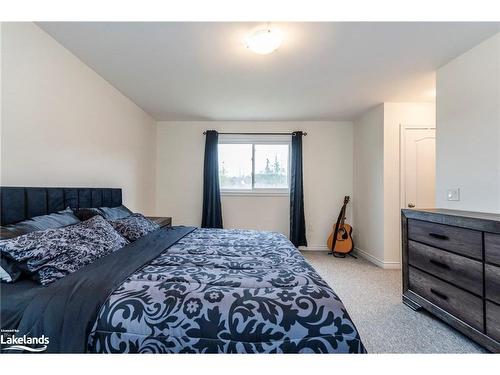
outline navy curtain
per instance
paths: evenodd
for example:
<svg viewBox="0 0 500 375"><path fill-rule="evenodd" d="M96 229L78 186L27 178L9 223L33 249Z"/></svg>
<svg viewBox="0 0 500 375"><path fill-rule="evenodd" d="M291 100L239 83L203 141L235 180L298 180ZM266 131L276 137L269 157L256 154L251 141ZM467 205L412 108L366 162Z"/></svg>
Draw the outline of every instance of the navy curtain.
<svg viewBox="0 0 500 375"><path fill-rule="evenodd" d="M290 203L290 240L296 247L301 246L307 246L304 209L303 188L302 150L302 138L303 134L300 130L296 132L292 133L292 146L291 169Z"/></svg>
<svg viewBox="0 0 500 375"><path fill-rule="evenodd" d="M219 180L218 165L218 133L214 130L208 130L206 134L204 165L203 201L202 224L202 228L223 228L221 205Z"/></svg>

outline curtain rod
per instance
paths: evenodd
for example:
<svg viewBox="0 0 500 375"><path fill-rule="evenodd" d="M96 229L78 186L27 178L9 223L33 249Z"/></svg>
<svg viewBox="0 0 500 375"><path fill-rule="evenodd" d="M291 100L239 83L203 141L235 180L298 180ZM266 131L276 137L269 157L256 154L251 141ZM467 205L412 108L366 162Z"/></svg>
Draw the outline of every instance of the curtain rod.
<svg viewBox="0 0 500 375"><path fill-rule="evenodd" d="M292 135L293 137L294 133L272 133L274 132L269 133L251 132L231 133L233 132L222 132L217 134L222 135ZM303 136L307 136L307 132L303 132ZM205 131L204 130L203 135L206 135L207 132Z"/></svg>

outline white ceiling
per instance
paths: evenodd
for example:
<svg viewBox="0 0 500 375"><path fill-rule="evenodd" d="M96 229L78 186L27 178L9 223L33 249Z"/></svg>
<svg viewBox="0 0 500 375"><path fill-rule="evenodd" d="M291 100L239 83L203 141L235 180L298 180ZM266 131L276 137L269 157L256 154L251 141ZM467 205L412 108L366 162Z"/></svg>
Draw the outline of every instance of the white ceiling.
<svg viewBox="0 0 500 375"><path fill-rule="evenodd" d="M246 49L243 42L245 35L260 24L254 23L141 23L46 22L37 24L157 120L347 120L355 118L368 108L385 101L430 101L435 84L435 70L449 61L500 30L498 23L278 23L272 25L281 28L285 37L282 47L271 55L257 55Z"/></svg>

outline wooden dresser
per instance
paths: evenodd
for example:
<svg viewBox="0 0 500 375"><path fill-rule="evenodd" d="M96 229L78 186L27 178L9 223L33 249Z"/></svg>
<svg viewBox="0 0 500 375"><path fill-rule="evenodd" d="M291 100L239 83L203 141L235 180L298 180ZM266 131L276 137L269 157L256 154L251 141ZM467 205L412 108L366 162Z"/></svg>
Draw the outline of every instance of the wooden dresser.
<svg viewBox="0 0 500 375"><path fill-rule="evenodd" d="M423 308L444 321L492 352L500 352L500 215L440 209L420 210L402 209L402 254L403 276L403 302L414 309Z"/></svg>

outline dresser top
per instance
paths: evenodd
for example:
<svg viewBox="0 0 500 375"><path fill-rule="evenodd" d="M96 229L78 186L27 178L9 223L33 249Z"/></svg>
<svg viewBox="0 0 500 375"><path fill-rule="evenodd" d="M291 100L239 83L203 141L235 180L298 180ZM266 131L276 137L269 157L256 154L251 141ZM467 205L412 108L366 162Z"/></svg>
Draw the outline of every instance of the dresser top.
<svg viewBox="0 0 500 375"><path fill-rule="evenodd" d="M437 209L402 209L402 214L407 218L428 221L443 224L473 229L500 234L500 214L475 212L456 210L435 208Z"/></svg>

